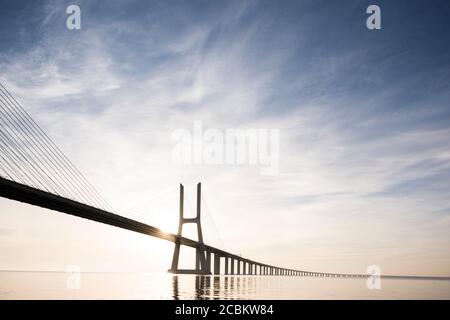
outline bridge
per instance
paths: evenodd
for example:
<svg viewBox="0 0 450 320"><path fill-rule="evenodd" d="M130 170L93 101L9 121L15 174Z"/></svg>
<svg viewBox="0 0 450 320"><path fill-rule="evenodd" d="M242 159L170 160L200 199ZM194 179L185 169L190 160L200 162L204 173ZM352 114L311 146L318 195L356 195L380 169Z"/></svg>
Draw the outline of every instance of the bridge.
<svg viewBox="0 0 450 320"><path fill-rule="evenodd" d="M307 271L272 265L245 258L204 243L201 226L201 183L197 185L197 209L195 218L184 218L184 187L180 184L179 226L177 234L166 233L155 227L114 213L112 208L52 140L31 117L21 105L0 82L0 197L36 206L158 238L175 243L173 257L169 272L177 274L220 275L223 268L225 275L261 275L339 277L363 278L370 276L363 274L349 274ZM182 245L194 248L196 252L195 267L191 269L179 269L179 255ZM198 239L194 240L182 236L183 224L191 223L196 224Z"/></svg>

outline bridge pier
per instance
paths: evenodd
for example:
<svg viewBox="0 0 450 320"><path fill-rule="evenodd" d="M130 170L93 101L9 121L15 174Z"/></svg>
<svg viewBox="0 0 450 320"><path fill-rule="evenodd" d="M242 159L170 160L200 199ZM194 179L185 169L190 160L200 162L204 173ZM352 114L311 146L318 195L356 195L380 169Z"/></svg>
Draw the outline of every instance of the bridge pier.
<svg viewBox="0 0 450 320"><path fill-rule="evenodd" d="M211 253L210 251L206 251L206 269L208 274L211 274Z"/></svg>
<svg viewBox="0 0 450 320"><path fill-rule="evenodd" d="M231 267L230 274L233 275L235 274L235 270L234 272L235 269L234 266L235 268L235 260L232 258L230 258Z"/></svg>
<svg viewBox="0 0 450 320"><path fill-rule="evenodd" d="M241 261L239 260L237 260L237 274L240 275L241 273Z"/></svg>
<svg viewBox="0 0 450 320"><path fill-rule="evenodd" d="M229 265L229 258L226 256L224 257L225 261L225 267L224 274L227 275L229 274L229 269L228 271Z"/></svg>
<svg viewBox="0 0 450 320"><path fill-rule="evenodd" d="M217 253L215 253L214 256L214 275L220 275L220 255Z"/></svg>

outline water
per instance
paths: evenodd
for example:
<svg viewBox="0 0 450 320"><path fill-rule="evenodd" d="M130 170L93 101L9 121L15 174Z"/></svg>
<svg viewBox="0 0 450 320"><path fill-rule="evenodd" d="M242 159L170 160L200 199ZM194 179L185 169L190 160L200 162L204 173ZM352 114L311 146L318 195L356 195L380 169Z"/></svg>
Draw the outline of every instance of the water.
<svg viewBox="0 0 450 320"><path fill-rule="evenodd" d="M0 299L450 299L450 281L438 280L381 279L381 290L368 290L365 279L326 278L304 277L272 276L206 276L134 273L82 273L80 277L74 279L72 275L62 272L0 272ZM80 283L79 290L73 287Z"/></svg>

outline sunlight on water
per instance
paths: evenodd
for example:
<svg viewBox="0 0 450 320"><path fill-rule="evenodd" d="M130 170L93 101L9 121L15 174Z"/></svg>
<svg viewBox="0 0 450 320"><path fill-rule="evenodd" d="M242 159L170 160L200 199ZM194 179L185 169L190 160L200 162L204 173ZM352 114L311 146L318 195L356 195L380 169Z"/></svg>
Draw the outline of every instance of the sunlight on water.
<svg viewBox="0 0 450 320"><path fill-rule="evenodd" d="M63 272L0 272L0 299L450 299L450 281L440 280L426 280L382 279L380 290L368 290L365 279L322 278L306 277L263 276L205 276L133 273L82 273L79 280L79 288L72 288L68 283L70 276Z"/></svg>

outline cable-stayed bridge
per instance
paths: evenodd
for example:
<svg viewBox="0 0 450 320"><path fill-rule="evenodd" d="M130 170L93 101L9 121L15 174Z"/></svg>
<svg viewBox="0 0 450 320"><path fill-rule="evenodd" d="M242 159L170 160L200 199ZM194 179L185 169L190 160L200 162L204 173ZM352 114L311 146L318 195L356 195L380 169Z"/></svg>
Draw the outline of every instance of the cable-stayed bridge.
<svg viewBox="0 0 450 320"><path fill-rule="evenodd" d="M83 218L174 242L175 246L172 261L169 271L173 273L196 274L261 275L317 276L330 277L365 277L369 275L329 273L300 270L272 265L248 259L204 243L201 226L201 184L197 184L197 212L194 218L184 218L184 187L180 184L180 200L179 225L177 234L166 233L155 227L114 213L113 209L88 180L31 117L21 105L0 82L0 196L13 200ZM191 269L180 269L178 265L181 246L189 246L196 250L195 268ZM196 225L198 238L194 240L182 236L183 224L192 223Z"/></svg>

